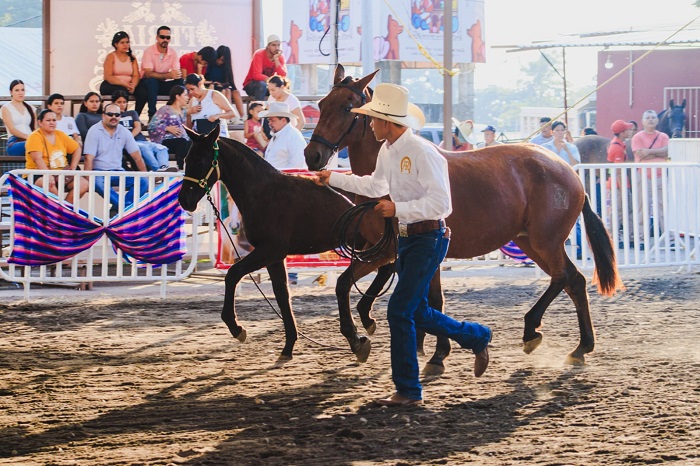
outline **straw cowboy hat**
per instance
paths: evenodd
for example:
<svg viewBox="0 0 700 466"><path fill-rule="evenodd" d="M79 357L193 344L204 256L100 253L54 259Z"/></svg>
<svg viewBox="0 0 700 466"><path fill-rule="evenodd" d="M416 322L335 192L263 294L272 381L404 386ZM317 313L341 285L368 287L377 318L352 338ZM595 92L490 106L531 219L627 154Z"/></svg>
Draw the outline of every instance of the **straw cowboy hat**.
<svg viewBox="0 0 700 466"><path fill-rule="evenodd" d="M289 105L285 102L271 102L268 109L259 113L259 117L263 118L268 117L284 117L296 120L297 116L290 112Z"/></svg>
<svg viewBox="0 0 700 466"><path fill-rule="evenodd" d="M356 109L352 109L352 112L367 115L371 117L389 121L415 130L419 130L425 125L425 117L422 111L415 105L408 101L408 90L404 87L398 85L387 83L383 83L376 86L372 100L360 108Z"/></svg>
<svg viewBox="0 0 700 466"><path fill-rule="evenodd" d="M473 129L474 125L472 120L466 120L462 122L453 117L452 121L457 130L457 134L458 138L462 141L473 145L477 143L476 137L473 133Z"/></svg>

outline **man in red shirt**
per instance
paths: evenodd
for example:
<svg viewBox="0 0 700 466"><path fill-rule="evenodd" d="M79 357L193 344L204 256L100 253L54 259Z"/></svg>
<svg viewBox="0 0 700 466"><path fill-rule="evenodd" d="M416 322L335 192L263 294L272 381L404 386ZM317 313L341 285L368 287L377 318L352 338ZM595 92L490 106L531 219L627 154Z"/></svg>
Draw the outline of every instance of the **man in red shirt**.
<svg viewBox="0 0 700 466"><path fill-rule="evenodd" d="M185 76L194 73L204 75L207 65L216 61L217 57L216 50L210 46L205 46L197 52L193 52L182 55L180 59L180 68L185 71Z"/></svg>
<svg viewBox="0 0 700 466"><path fill-rule="evenodd" d="M624 221L623 212L623 196L627 199L629 179L629 174L624 186L622 182L623 169L617 169L615 186L612 185L612 177L607 180L607 188L611 199L608 221L612 231L623 230ZM634 125L623 120L615 120L611 126L614 137L608 148L607 155L608 162L615 163L624 163L626 160L626 145L624 141L630 137L633 126ZM629 222L631 210L629 201L625 210L628 212L628 227L630 244L634 241L632 226ZM616 223L613 225L612 212L613 207L612 204L612 198L616 199L616 206L617 216Z"/></svg>
<svg viewBox="0 0 700 466"><path fill-rule="evenodd" d="M267 87L267 79L275 75L285 77L287 74L284 57L281 50L281 42L277 35L271 34L267 39L267 44L265 48L257 50L253 55L249 71L243 83L243 88L246 93L259 101L263 101L268 94Z"/></svg>

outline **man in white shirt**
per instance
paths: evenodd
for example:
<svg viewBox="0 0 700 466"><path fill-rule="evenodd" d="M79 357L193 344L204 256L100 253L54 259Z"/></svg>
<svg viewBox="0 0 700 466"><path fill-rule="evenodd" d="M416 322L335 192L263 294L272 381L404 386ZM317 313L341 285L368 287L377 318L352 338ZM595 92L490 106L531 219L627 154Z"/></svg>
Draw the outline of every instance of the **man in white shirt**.
<svg viewBox="0 0 700 466"><path fill-rule="evenodd" d="M82 145L82 142L78 128L74 118L70 116L63 116L62 113L64 109L65 99L63 95L55 93L47 97L46 107L51 110L56 114L56 129L62 131L81 145Z"/></svg>
<svg viewBox="0 0 700 466"><path fill-rule="evenodd" d="M480 148L498 145L503 144L495 139L496 132L496 128L492 125L488 125L481 131L484 135L484 141L478 143L476 147Z"/></svg>
<svg viewBox="0 0 700 466"><path fill-rule="evenodd" d="M547 117L542 117L539 121L541 128L541 132L529 141L534 144L541 145L552 141L553 139L552 129L551 122L551 118Z"/></svg>
<svg viewBox="0 0 700 466"><path fill-rule="evenodd" d="M273 135L265 151L265 159L272 165L279 170L288 169L307 169L306 161L304 155L304 151L306 144L302 134L294 125L289 123L292 119L296 120L296 115L290 112L287 102L271 102L267 111L260 112L259 117L267 119L273 132Z"/></svg>
<svg viewBox="0 0 700 466"><path fill-rule="evenodd" d="M398 406L421 403L422 395L416 349L416 326L431 334L450 338L476 354L474 369L475 376L480 377L488 366L489 359L487 347L492 335L488 327L473 322L459 322L427 305L429 283L446 254L449 243L450 231L444 220L452 211L450 186L446 159L440 155L435 146L413 133L424 125L425 117L418 107L408 102L408 90L401 86L384 83L377 85L372 101L360 108L351 111L372 117L371 126L377 140L385 141L380 150L375 171L369 176L345 175L324 170L318 173L316 184L329 184L345 190L376 198L390 194L391 200L381 199L374 209L384 217L399 217L399 230L397 270L399 280L389 301L387 315L390 327L392 378L397 390L391 397L377 400L380 405Z"/></svg>

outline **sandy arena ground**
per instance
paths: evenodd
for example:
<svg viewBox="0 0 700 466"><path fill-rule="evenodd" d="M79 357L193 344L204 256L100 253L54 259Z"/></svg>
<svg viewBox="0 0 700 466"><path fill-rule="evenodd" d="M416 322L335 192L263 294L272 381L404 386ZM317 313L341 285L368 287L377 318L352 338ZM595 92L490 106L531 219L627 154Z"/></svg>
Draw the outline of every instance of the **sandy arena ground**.
<svg viewBox="0 0 700 466"><path fill-rule="evenodd" d="M238 301L238 314L249 335L244 345L233 339L219 317L224 283L217 277L199 276L168 286L168 299L158 300L158 286L138 284L98 285L88 293L51 287L32 289L32 303L21 303L22 292L5 285L0 292L0 448L1 465L137 464L142 465L377 465L419 465L434 464L517 465L700 464L700 318L700 274L666 269L621 272L628 290L612 298L602 298L590 287L593 320L597 331L597 346L584 367L565 366L565 355L577 345L578 327L572 303L562 294L545 314L544 343L531 355L524 354L520 345L524 314L548 285L530 269L521 267L471 268L444 274L447 312L460 319L476 320L492 327L491 367L480 380L472 376L473 355L454 348L444 376L425 383L423 407L381 409L371 401L391 393L388 328L385 319L386 297L374 307L379 326L368 363L357 365L339 331L333 289L314 286L309 274L293 290L293 303L301 331L317 340L342 349L325 348L300 338L292 362L275 364L283 345L282 323L246 282Z"/></svg>

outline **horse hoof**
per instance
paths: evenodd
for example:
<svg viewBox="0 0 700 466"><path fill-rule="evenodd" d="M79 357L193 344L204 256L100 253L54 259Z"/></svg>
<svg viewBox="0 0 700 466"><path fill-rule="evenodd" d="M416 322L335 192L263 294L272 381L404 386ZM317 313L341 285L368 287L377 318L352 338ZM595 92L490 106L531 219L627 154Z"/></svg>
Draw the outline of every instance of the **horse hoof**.
<svg viewBox="0 0 700 466"><path fill-rule="evenodd" d="M533 339L528 341L524 341L524 344L523 349L526 354L531 354L541 343L543 338L542 334L538 333L536 333L536 337Z"/></svg>
<svg viewBox="0 0 700 466"><path fill-rule="evenodd" d="M445 369L444 365L440 365L428 363L425 366L423 370L423 377L437 377L445 373Z"/></svg>
<svg viewBox="0 0 700 466"><path fill-rule="evenodd" d="M366 362L370 354L371 350L371 340L366 337L360 337L360 343L359 347L354 353L356 356L358 363L362 363Z"/></svg>
<svg viewBox="0 0 700 466"><path fill-rule="evenodd" d="M574 353L576 352L571 352L573 353L568 354L565 361L566 363L567 364L575 366L584 366L585 364L585 356L583 355L578 355Z"/></svg>
<svg viewBox="0 0 700 466"><path fill-rule="evenodd" d="M372 321L365 329L368 335L371 336L375 333L377 328L376 321Z"/></svg>
<svg viewBox="0 0 700 466"><path fill-rule="evenodd" d="M242 329L238 336L235 336L235 337L239 342L243 343L246 341L247 337L247 332L244 327Z"/></svg>

